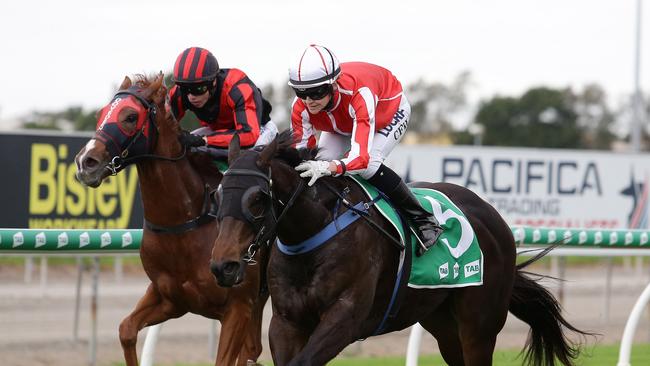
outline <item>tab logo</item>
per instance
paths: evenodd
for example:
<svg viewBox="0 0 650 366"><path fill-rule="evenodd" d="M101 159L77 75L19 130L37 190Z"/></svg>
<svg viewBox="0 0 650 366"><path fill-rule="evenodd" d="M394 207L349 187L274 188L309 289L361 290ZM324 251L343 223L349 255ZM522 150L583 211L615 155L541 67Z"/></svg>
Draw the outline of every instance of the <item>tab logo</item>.
<svg viewBox="0 0 650 366"><path fill-rule="evenodd" d="M57 249L67 245L69 240L68 236L66 232L62 232L64 233L59 234L57 239L58 239Z"/></svg>
<svg viewBox="0 0 650 366"><path fill-rule="evenodd" d="M464 277L467 278L480 272L480 266L478 258L477 260L473 261L469 263L464 266Z"/></svg>
<svg viewBox="0 0 650 366"><path fill-rule="evenodd" d="M439 270L439 278L442 279L446 278L449 274L449 264L446 262L440 266L439 267L438 272Z"/></svg>

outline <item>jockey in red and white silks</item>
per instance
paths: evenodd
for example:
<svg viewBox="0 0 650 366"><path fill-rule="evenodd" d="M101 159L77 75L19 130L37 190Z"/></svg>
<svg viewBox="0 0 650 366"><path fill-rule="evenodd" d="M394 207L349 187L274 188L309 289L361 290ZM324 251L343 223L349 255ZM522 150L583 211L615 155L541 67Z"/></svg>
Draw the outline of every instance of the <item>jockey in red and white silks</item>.
<svg viewBox="0 0 650 366"><path fill-rule="evenodd" d="M400 82L389 70L373 64L362 62L340 63L331 51L325 47L317 45L309 45L289 71L289 84L296 94L291 113L291 124L296 140L296 147L316 148L315 130L321 131L318 143L319 152L315 160L303 162L296 167L302 177L310 178L308 185L312 185L322 176L350 174L359 174L384 193L408 219L414 222L418 228L421 245L417 253L421 254L434 244L442 231L435 217L424 210L399 176L382 163L402 138L408 127L411 109Z"/></svg>
<svg viewBox="0 0 650 366"><path fill-rule="evenodd" d="M292 128L298 139L297 147L307 147L311 148L316 147L315 130L322 131L318 144L319 149L318 160L333 160L337 166L336 175L356 173L367 179L373 176L388 155L402 138L407 128L411 109L400 82L389 70L372 64L361 62L340 63L340 74L333 89L330 108L314 114L310 113L304 100L296 98L292 107Z"/></svg>

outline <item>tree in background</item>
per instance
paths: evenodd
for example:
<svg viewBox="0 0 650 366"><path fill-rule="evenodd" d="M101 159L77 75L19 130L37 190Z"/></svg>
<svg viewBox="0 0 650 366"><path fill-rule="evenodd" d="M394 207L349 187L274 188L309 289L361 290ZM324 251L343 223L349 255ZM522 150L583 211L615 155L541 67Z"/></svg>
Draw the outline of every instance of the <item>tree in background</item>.
<svg viewBox="0 0 650 366"><path fill-rule="evenodd" d="M607 97L605 91L598 84L589 84L580 92L575 95L574 106L575 110L578 115L577 125L582 129L581 142L582 148L597 149L609 149L616 138L613 131L613 127L615 120L615 115L608 107L606 101Z"/></svg>
<svg viewBox="0 0 650 366"><path fill-rule="evenodd" d="M433 135L446 134L452 131L452 121L454 114L467 107L467 101L466 92L471 83L471 74L468 72L462 72L454 79L450 85L446 85L438 82L429 83L421 79L405 88L407 96L411 105L411 119L409 123L409 128L410 134L416 133L422 135L429 136Z"/></svg>
<svg viewBox="0 0 650 366"><path fill-rule="evenodd" d="M483 126L482 144L498 146L516 146L558 148L592 148L609 149L615 136L611 130L614 116L605 103L606 95L598 85L589 85L576 95L570 88L558 89L543 87L532 88L518 98L496 96L489 100L481 103L475 118L475 123ZM467 142L468 134L458 134L456 141Z"/></svg>
<svg viewBox="0 0 650 366"><path fill-rule="evenodd" d="M96 126L96 110L85 112L81 106L72 106L60 112L34 112L30 115L22 120L22 127L28 129L43 129L67 131L94 131Z"/></svg>

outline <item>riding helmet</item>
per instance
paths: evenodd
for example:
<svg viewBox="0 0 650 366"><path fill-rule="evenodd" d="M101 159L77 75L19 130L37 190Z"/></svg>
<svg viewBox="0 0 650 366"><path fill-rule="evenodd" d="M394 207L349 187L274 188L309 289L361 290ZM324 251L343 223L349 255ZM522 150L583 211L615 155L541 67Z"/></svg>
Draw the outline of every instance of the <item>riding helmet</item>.
<svg viewBox="0 0 650 366"><path fill-rule="evenodd" d="M294 88L307 89L326 84L333 84L339 76L341 71L338 59L328 48L318 45L312 44L304 50L298 62L290 67L289 72L289 85Z"/></svg>
<svg viewBox="0 0 650 366"><path fill-rule="evenodd" d="M173 81L177 83L196 83L215 79L219 70L219 66L216 58L211 52L203 48L197 47L191 47L184 50L177 58L174 66L173 75Z"/></svg>

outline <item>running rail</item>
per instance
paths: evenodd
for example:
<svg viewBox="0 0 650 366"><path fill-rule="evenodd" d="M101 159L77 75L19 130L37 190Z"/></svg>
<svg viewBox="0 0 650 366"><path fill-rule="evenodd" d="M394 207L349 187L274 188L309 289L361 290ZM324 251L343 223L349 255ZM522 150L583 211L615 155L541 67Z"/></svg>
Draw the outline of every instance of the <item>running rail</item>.
<svg viewBox="0 0 650 366"><path fill-rule="evenodd" d="M122 253L131 253L139 250L142 237L142 230L136 229L78 230L40 229L0 229L0 252L53 254L58 253L95 253L99 254ZM650 247L650 230L600 229L537 228L521 226L511 227L515 241L518 245L547 245L562 241L562 246L595 247L637 248Z"/></svg>

